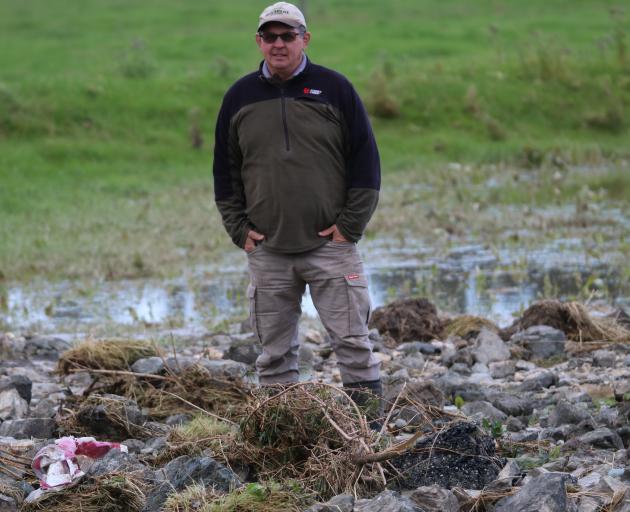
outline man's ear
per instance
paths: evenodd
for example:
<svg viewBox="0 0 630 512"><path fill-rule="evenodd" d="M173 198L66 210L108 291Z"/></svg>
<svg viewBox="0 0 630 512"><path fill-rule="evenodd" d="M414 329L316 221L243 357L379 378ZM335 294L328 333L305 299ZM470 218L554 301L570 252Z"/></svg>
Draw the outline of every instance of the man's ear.
<svg viewBox="0 0 630 512"><path fill-rule="evenodd" d="M311 34L310 32L305 32L304 37L303 35L304 47L306 48L310 42Z"/></svg>
<svg viewBox="0 0 630 512"><path fill-rule="evenodd" d="M260 35L257 33L256 32L255 37L257 46L260 48L262 43L262 39Z"/></svg>

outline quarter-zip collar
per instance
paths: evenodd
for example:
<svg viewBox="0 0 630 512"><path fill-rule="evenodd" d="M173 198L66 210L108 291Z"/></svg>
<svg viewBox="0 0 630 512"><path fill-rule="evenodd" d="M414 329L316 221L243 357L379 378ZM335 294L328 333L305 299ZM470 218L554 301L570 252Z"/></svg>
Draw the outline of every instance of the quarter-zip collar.
<svg viewBox="0 0 630 512"><path fill-rule="evenodd" d="M274 85L277 85L283 87L293 81L297 76L303 75L307 73L310 67L310 62L306 54L303 54L302 60L300 64L290 78L284 81L280 81L274 78L264 60L260 63L259 70L259 75L261 79L266 81Z"/></svg>

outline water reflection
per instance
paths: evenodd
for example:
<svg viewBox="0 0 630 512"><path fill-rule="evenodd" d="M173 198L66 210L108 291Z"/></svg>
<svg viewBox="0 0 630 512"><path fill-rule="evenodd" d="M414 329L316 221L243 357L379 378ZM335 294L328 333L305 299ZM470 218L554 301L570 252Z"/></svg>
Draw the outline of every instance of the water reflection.
<svg viewBox="0 0 630 512"><path fill-rule="evenodd" d="M373 303L377 307L399 297L426 296L441 309L453 313L468 313L487 317L502 325L509 324L513 316L533 301L545 296L563 298L585 298L590 294L604 297L610 302L623 306L630 305L630 285L623 278L623 269L620 262L602 261L574 252L560 251L556 245L524 254L514 251L492 251L481 245L460 246L443 255L435 255L429 249L404 247L394 250L382 241L367 244L365 260ZM87 283L37 283L7 287L4 310L0 314L0 328L43 332L88 331L93 327L108 324L145 328L151 326L194 329L211 326L225 319L244 318L248 312L244 292L248 279L244 261L228 258L232 267L201 269L191 277L165 281L151 280ZM317 314L308 293L303 300L303 313L313 316Z"/></svg>

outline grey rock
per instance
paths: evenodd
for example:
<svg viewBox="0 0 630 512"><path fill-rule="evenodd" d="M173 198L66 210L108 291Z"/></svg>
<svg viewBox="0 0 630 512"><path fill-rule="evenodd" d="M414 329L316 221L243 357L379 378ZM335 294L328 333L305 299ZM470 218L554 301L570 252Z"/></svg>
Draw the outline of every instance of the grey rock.
<svg viewBox="0 0 630 512"><path fill-rule="evenodd" d="M202 367L209 371L211 377L219 380L226 379L241 379L245 377L249 371L249 367L245 364L236 361L228 360L211 360L203 358L199 361Z"/></svg>
<svg viewBox="0 0 630 512"><path fill-rule="evenodd" d="M131 370L136 373L141 373L155 375L161 374L164 370L165 366L163 358L156 356L138 359L131 366Z"/></svg>
<svg viewBox="0 0 630 512"><path fill-rule="evenodd" d="M227 359L243 363L249 365L253 365L262 351L261 345L254 336L240 340L232 340L228 350L224 353L224 359Z"/></svg>
<svg viewBox="0 0 630 512"><path fill-rule="evenodd" d="M18 439L25 439L33 437L39 439L49 439L53 437L56 430L56 422L51 418L30 418L28 419L21 419L5 421L0 426L0 436L11 437Z"/></svg>
<svg viewBox="0 0 630 512"><path fill-rule="evenodd" d="M558 378L556 374L549 370L542 370L532 375L528 376L521 384L520 389L523 391L538 391L544 388L548 388L557 383L558 382Z"/></svg>
<svg viewBox="0 0 630 512"><path fill-rule="evenodd" d="M59 406L57 401L47 398L43 398L36 403L30 410L29 416L35 418L53 418L56 414L58 410Z"/></svg>
<svg viewBox="0 0 630 512"><path fill-rule="evenodd" d="M470 368L469 365L459 362L453 364L450 368L451 372L456 372L463 375L468 376L472 373Z"/></svg>
<svg viewBox="0 0 630 512"><path fill-rule="evenodd" d="M539 440L555 440L553 441L565 440L569 437L572 432L573 428L571 425L560 425L562 426L551 428L546 428L541 431L539 435Z"/></svg>
<svg viewBox="0 0 630 512"><path fill-rule="evenodd" d="M615 407L602 406L600 410L595 417L595 421L597 424L604 425L608 427L612 427L616 424L619 413L618 409Z"/></svg>
<svg viewBox="0 0 630 512"><path fill-rule="evenodd" d="M533 359L546 359L560 355L564 355L565 351L566 336L564 332L548 326L540 325L530 327L513 335L510 341L521 345L529 351Z"/></svg>
<svg viewBox="0 0 630 512"><path fill-rule="evenodd" d="M602 367L609 368L614 366L616 359L616 352L609 350L605 350L597 350L593 352L593 362L594 366L598 367Z"/></svg>
<svg viewBox="0 0 630 512"><path fill-rule="evenodd" d="M435 385L445 396L450 397L460 396L466 401L480 400L485 399L485 394L478 385L469 383L468 379L457 373L452 371L449 371L432 381Z"/></svg>
<svg viewBox="0 0 630 512"><path fill-rule="evenodd" d="M392 484L401 489L415 489L420 486L438 485L445 488L451 488L457 486L469 489L480 489L495 478L504 464L503 458L496 456L494 439L481 430L478 426L470 422L459 422L448 426L438 432L426 436L418 441L413 449L402 455L391 460L391 464L402 474Z"/></svg>
<svg viewBox="0 0 630 512"><path fill-rule="evenodd" d="M519 432L525 429L526 426L520 419L510 415L506 421L505 426L507 431L512 432Z"/></svg>
<svg viewBox="0 0 630 512"><path fill-rule="evenodd" d="M11 388L0 392L0 421L25 418L29 409L27 401L23 399L15 388Z"/></svg>
<svg viewBox="0 0 630 512"><path fill-rule="evenodd" d="M630 446L630 425L625 425L616 429L616 432L622 440L623 443L625 447L626 447Z"/></svg>
<svg viewBox="0 0 630 512"><path fill-rule="evenodd" d="M522 474L520 467L517 461L513 459L509 459L494 481L488 484L485 490L494 491L502 491L509 490L521 480Z"/></svg>
<svg viewBox="0 0 630 512"><path fill-rule="evenodd" d="M17 391L21 398L25 400L29 405L32 397L32 380L25 375L19 374L15 374L1 379L0 380L0 393L6 390L13 389Z"/></svg>
<svg viewBox="0 0 630 512"><path fill-rule="evenodd" d="M579 501L578 508L578 512L600 512L605 509L605 505L607 504L607 500L603 497L599 496L582 496Z"/></svg>
<svg viewBox="0 0 630 512"><path fill-rule="evenodd" d="M215 460L209 457L192 457L184 455L173 460L155 473L161 481L148 493L145 511L155 511L160 509L170 493L179 491L192 484L201 484L224 492L228 492L240 486L241 482L233 472Z"/></svg>
<svg viewBox="0 0 630 512"><path fill-rule="evenodd" d="M512 376L514 375L516 370L514 361L501 361L499 362L493 362L489 363L489 372L492 378L497 379L501 379Z"/></svg>
<svg viewBox="0 0 630 512"><path fill-rule="evenodd" d="M403 497L398 493L387 489L372 499L366 500L359 500L355 503L354 512L423 512L421 508L415 505L409 498Z"/></svg>
<svg viewBox="0 0 630 512"><path fill-rule="evenodd" d="M475 401L471 402L468 402L463 405L461 409L463 413L469 416L475 416L481 419L485 418L490 421L498 421L502 422L507 419L507 415L503 412L493 406L490 402L484 401Z"/></svg>
<svg viewBox="0 0 630 512"><path fill-rule="evenodd" d="M529 429L521 432L510 433L508 437L512 441L516 443L538 441L539 434L538 430L533 429Z"/></svg>
<svg viewBox="0 0 630 512"><path fill-rule="evenodd" d="M548 426L555 427L565 424L577 424L591 417L590 414L585 408L578 406L563 399L559 401L549 416L548 421Z"/></svg>
<svg viewBox="0 0 630 512"><path fill-rule="evenodd" d="M24 348L24 355L28 358L42 358L57 359L61 353L71 348L71 344L68 342L60 338L52 336L35 336L26 338Z"/></svg>
<svg viewBox="0 0 630 512"><path fill-rule="evenodd" d="M508 360L510 357L510 352L508 347L498 334L492 331L483 328L478 335L475 349L473 354L476 361L487 365L487 364L491 362Z"/></svg>
<svg viewBox="0 0 630 512"><path fill-rule="evenodd" d="M430 343L426 342L416 341L409 342L403 343L397 346L396 349L406 354L407 355L415 353L421 353L429 355L436 354L441 352L439 348Z"/></svg>
<svg viewBox="0 0 630 512"><path fill-rule="evenodd" d="M457 498L452 491L434 485L420 487L410 494L409 498L425 512L460 512L459 503Z"/></svg>
<svg viewBox="0 0 630 512"><path fill-rule="evenodd" d="M567 495L566 488L566 484L569 480L568 475L557 473L546 473L533 478L515 494L511 496L503 498L496 503L494 512L573 512L577 510L575 506L570 500Z"/></svg>
<svg viewBox="0 0 630 512"><path fill-rule="evenodd" d="M313 505L303 512L353 512L354 508L355 500L353 496L348 494L343 494L334 497L327 502Z"/></svg>
<svg viewBox="0 0 630 512"><path fill-rule="evenodd" d="M623 441L616 432L608 428L598 428L579 437L578 441L582 444L594 447L595 448L601 448L605 449L609 448L622 449L624 448Z"/></svg>
<svg viewBox="0 0 630 512"><path fill-rule="evenodd" d="M149 468L139 462L134 454L126 453L114 448L99 459L95 460L88 470L86 475L94 477L117 472L132 472L139 471L143 472Z"/></svg>
<svg viewBox="0 0 630 512"><path fill-rule="evenodd" d="M137 454L141 452L145 445L144 441L137 439L128 439L122 442L127 447L129 454Z"/></svg>
<svg viewBox="0 0 630 512"><path fill-rule="evenodd" d="M155 454L160 451L167 447L167 436L159 436L150 439L146 442L144 446L141 450L141 453L146 455Z"/></svg>
<svg viewBox="0 0 630 512"><path fill-rule="evenodd" d="M488 396L487 399L492 405L503 412L508 415L521 417L522 416L529 416L533 411L533 401L510 394L504 393L496 393Z"/></svg>
<svg viewBox="0 0 630 512"><path fill-rule="evenodd" d="M625 358L623 362L624 366L630 366L630 354L628 354Z"/></svg>
<svg viewBox="0 0 630 512"><path fill-rule="evenodd" d="M176 374L180 373L195 365L200 364L200 358L195 356L189 355L179 355L166 358L164 361L169 370Z"/></svg>
<svg viewBox="0 0 630 512"><path fill-rule="evenodd" d="M425 359L421 353L414 353L416 354L409 355L403 358L398 364L406 368L420 370L424 369L425 365Z"/></svg>
<svg viewBox="0 0 630 512"><path fill-rule="evenodd" d="M308 344L304 343L300 345L298 352L298 364L300 369L311 369L315 356L312 348L308 346Z"/></svg>

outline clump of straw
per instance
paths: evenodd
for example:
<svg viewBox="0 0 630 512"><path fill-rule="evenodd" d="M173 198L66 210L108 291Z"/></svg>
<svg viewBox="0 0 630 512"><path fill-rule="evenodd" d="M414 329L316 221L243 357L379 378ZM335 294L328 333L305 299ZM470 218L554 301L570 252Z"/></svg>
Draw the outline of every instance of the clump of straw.
<svg viewBox="0 0 630 512"><path fill-rule="evenodd" d="M95 369L108 370L128 370L133 363L142 358L161 355L155 346L148 342L136 340L105 340L101 341L87 340L64 352L60 357L57 364L57 372L64 375L68 374L73 370Z"/></svg>

